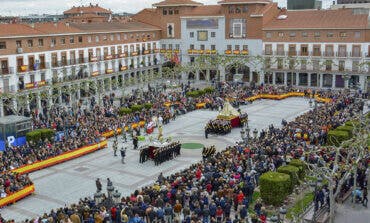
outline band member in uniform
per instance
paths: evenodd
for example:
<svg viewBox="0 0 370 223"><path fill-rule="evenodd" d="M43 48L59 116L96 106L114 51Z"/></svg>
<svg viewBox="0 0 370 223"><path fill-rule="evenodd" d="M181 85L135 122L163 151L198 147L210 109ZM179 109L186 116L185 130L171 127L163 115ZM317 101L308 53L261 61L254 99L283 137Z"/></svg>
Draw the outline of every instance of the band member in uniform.
<svg viewBox="0 0 370 223"><path fill-rule="evenodd" d="M121 161L123 165L125 163L125 159L126 153L127 148L123 148L123 146L120 151L121 155Z"/></svg>
<svg viewBox="0 0 370 223"><path fill-rule="evenodd" d="M117 156L116 151L117 153L118 146L118 142L116 138L113 143L114 156Z"/></svg>

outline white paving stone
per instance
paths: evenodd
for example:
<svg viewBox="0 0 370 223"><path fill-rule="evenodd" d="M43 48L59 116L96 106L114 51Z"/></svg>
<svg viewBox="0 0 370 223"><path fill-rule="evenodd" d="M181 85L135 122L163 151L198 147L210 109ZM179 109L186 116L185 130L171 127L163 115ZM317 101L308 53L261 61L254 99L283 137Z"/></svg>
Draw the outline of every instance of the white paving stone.
<svg viewBox="0 0 370 223"><path fill-rule="evenodd" d="M187 167L192 163L198 162L201 158L201 150L183 150L181 156L171 161L165 163L159 166L155 166L153 162L149 161L144 164L139 164L139 156L138 151L131 150L132 144L127 142L128 146L126 164L121 164L120 157L113 157L112 142L111 138L108 149L101 150L77 159L66 162L53 167L30 174L35 183L36 189L36 194L26 198L9 207L3 208L1 211L2 216L8 219L14 218L18 221L48 212L53 208L61 207L65 203L70 204L78 201L81 197L88 196L92 196L95 191L95 179L98 177L102 179L105 191L106 178L109 177L118 190L124 195L128 195L137 188L153 182L162 171L165 175L174 173ZM224 149L227 145L231 145L236 141L240 141L240 128L234 129L228 136L219 136L211 135L208 140L204 138L204 126L210 119L214 119L217 115L216 111L199 110L179 117L164 127L164 135L173 137L174 140L178 140L182 142L197 142L206 145L215 145L219 150ZM259 130L266 127L271 124L279 127L282 119L283 118L290 120L309 109L308 100L300 98L291 98L281 101L262 100L246 106L242 106L241 109L248 112L250 121L250 127L252 131L255 127ZM119 146L123 145L120 139Z"/></svg>

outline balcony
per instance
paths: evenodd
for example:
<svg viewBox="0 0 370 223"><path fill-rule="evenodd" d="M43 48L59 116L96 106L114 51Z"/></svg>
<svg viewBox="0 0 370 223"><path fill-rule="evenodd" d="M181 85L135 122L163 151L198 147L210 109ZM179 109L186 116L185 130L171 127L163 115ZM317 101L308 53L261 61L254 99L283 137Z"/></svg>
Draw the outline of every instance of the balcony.
<svg viewBox="0 0 370 223"><path fill-rule="evenodd" d="M7 75L14 74L14 68L12 67L8 67L4 68L1 68L0 71L0 75Z"/></svg>
<svg viewBox="0 0 370 223"><path fill-rule="evenodd" d="M270 50L264 50L263 53L265 55L271 55L274 53Z"/></svg>
<svg viewBox="0 0 370 223"><path fill-rule="evenodd" d="M239 34L229 33L229 38L234 38L235 39L242 38L246 38L246 33L240 34L242 35Z"/></svg>
<svg viewBox="0 0 370 223"><path fill-rule="evenodd" d="M356 58L361 57L361 52L351 52L350 55L350 57L352 57Z"/></svg>
<svg viewBox="0 0 370 223"><path fill-rule="evenodd" d="M346 52L337 52L337 57L339 57L346 58L348 55L348 53Z"/></svg>
<svg viewBox="0 0 370 223"><path fill-rule="evenodd" d="M26 83L25 86L24 90L25 88L25 90L37 88L42 87L47 85L47 82L44 80L37 82Z"/></svg>
<svg viewBox="0 0 370 223"><path fill-rule="evenodd" d="M335 55L333 51L324 51L323 54L324 57L334 57L334 55Z"/></svg>
<svg viewBox="0 0 370 223"><path fill-rule="evenodd" d="M288 51L288 56L297 56L297 51L293 51L292 50Z"/></svg>
<svg viewBox="0 0 370 223"><path fill-rule="evenodd" d="M314 57L321 57L322 54L321 51L312 51L314 52L310 52L310 55Z"/></svg>
<svg viewBox="0 0 370 223"><path fill-rule="evenodd" d="M225 50L225 54L228 55L232 54L232 50Z"/></svg>
<svg viewBox="0 0 370 223"><path fill-rule="evenodd" d="M306 57L309 56L309 52L305 51L299 51L298 54L300 56Z"/></svg>
<svg viewBox="0 0 370 223"><path fill-rule="evenodd" d="M284 51L278 51L280 50L276 51L275 50L274 55L279 56L285 56L286 54L286 52Z"/></svg>
<svg viewBox="0 0 370 223"><path fill-rule="evenodd" d="M19 65L21 66L17 66L17 73L24 73L28 71L28 65Z"/></svg>

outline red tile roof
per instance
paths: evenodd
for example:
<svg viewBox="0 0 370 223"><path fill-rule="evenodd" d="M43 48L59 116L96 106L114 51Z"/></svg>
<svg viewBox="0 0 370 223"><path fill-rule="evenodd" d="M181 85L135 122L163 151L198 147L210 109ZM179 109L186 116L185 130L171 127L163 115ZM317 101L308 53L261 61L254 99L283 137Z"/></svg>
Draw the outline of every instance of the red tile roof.
<svg viewBox="0 0 370 223"><path fill-rule="evenodd" d="M367 28L368 22L368 14L353 14L351 9L340 9L338 10L314 10L292 11L283 12L278 16L264 26L264 30L285 29L355 29L363 29ZM285 19L282 19L283 15L287 15Z"/></svg>
<svg viewBox="0 0 370 223"><path fill-rule="evenodd" d="M81 6L75 7L74 5L71 9L64 11L64 14L79 14L77 13L89 14L94 13L92 14L101 13L112 13L111 11L103 8L97 5L90 5L88 6Z"/></svg>
<svg viewBox="0 0 370 223"><path fill-rule="evenodd" d="M250 4L261 3L259 4L263 3L267 4L273 2L270 0L221 0L223 1L219 1L218 4Z"/></svg>
<svg viewBox="0 0 370 223"><path fill-rule="evenodd" d="M42 35L45 34L38 30L33 28L29 25L23 24L0 24L0 37L14 36L18 36L37 35Z"/></svg>
<svg viewBox="0 0 370 223"><path fill-rule="evenodd" d="M204 4L195 1L189 0L165 0L158 3L153 4L154 7L169 6L199 6Z"/></svg>
<svg viewBox="0 0 370 223"><path fill-rule="evenodd" d="M57 23L35 23L34 28L45 34L60 34L77 33L81 33L81 30L75 28L69 25L65 25L67 24L61 22Z"/></svg>

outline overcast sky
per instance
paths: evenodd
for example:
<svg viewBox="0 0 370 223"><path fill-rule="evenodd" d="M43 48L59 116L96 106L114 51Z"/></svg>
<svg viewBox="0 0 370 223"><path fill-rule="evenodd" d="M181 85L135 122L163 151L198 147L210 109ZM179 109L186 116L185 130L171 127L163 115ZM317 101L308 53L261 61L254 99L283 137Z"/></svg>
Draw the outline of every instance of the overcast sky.
<svg viewBox="0 0 370 223"><path fill-rule="evenodd" d="M18 15L39 14L59 14L73 6L84 4L85 5L90 3L97 4L97 3L103 7L110 9L114 12L124 12L135 13L144 8L149 8L154 3L162 1L160 0L0 0L0 7L1 5L0 15L10 15L14 16ZM196 0L200 2L207 4L215 4L220 0ZM323 0L323 7L325 8L329 6L332 0ZM278 2L280 6L285 7L286 5L286 0L273 0Z"/></svg>

